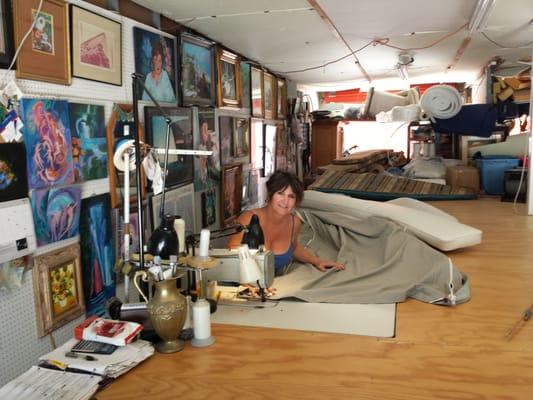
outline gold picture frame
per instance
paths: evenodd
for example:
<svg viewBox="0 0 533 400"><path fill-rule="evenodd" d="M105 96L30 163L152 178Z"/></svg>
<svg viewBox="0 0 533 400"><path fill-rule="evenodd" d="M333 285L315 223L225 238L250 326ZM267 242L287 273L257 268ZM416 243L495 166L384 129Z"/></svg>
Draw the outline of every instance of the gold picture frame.
<svg viewBox="0 0 533 400"><path fill-rule="evenodd" d="M260 118L264 117L264 102L263 79L263 70L251 66L251 75L250 79L251 83L251 88L252 116Z"/></svg>
<svg viewBox="0 0 533 400"><path fill-rule="evenodd" d="M220 205L221 227L223 228L228 226L236 220L239 215L241 210L242 194L242 187L243 165L241 164L222 165L222 174L221 184L222 192L220 198Z"/></svg>
<svg viewBox="0 0 533 400"><path fill-rule="evenodd" d="M277 96L276 94L277 102L277 119L287 118L287 85L285 79L277 79Z"/></svg>
<svg viewBox="0 0 533 400"><path fill-rule="evenodd" d="M263 82L264 104L264 119L276 119L277 104L276 102L277 84L277 80L274 76L270 74L265 72L263 75Z"/></svg>
<svg viewBox="0 0 533 400"><path fill-rule="evenodd" d="M85 306L81 272L80 249L79 243L78 243L34 257L33 280L34 284L35 304L38 337L42 337L71 321L85 314Z"/></svg>
<svg viewBox="0 0 533 400"><path fill-rule="evenodd" d="M76 6L72 5L70 10L72 33L72 75L76 77L122 86L122 70L121 23Z"/></svg>
<svg viewBox="0 0 533 400"><path fill-rule="evenodd" d="M241 108L241 94L240 71L240 58L234 54L222 49L218 49L217 54L217 99L219 107Z"/></svg>
<svg viewBox="0 0 533 400"><path fill-rule="evenodd" d="M24 43L17 58L16 78L37 80L67 85L71 85L71 77L69 39L70 35L67 3L61 0L44 0L35 25L27 39ZM22 39L31 26L39 5L39 0L18 0L14 2L15 48L19 46Z"/></svg>

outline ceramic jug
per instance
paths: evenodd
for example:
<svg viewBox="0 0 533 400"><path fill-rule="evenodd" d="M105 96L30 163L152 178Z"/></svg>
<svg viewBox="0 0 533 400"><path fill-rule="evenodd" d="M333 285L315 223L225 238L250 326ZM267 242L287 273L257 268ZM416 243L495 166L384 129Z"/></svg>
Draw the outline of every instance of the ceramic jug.
<svg viewBox="0 0 533 400"><path fill-rule="evenodd" d="M162 353L172 353L182 350L184 346L184 342L178 339L181 331L184 325L187 313L187 303L186 299L179 291L176 286L176 280L184 274L160 281L153 281L145 270L137 271L134 277L134 283L136 288L147 303L147 308L152 324L157 335L161 338L161 342L155 344L156 350ZM139 279L149 283L150 288L153 284L155 288L153 296L149 301L137 283Z"/></svg>

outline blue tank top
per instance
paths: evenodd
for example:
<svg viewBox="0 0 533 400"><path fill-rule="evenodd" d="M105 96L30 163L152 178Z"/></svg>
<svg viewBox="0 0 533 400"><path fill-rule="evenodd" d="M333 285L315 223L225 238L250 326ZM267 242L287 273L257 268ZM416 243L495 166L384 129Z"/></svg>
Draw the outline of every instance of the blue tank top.
<svg viewBox="0 0 533 400"><path fill-rule="evenodd" d="M292 255L294 248L293 241L294 219L292 219L291 234L290 236L291 240L288 250L284 253L280 254L274 254L275 268L275 275L277 276L282 274L285 267L291 263L292 259Z"/></svg>

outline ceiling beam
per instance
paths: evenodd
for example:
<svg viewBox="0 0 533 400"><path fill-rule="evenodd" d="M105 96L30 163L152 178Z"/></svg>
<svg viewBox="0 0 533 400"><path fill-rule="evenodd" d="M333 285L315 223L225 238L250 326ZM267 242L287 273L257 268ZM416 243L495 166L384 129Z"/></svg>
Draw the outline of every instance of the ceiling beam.
<svg viewBox="0 0 533 400"><path fill-rule="evenodd" d="M318 3L318 0L307 0L308 2L318 14L325 23L329 29L340 43L346 47L351 54L357 67L358 67L370 84L372 79L361 64L357 56L354 51L344 38L337 28L325 12Z"/></svg>

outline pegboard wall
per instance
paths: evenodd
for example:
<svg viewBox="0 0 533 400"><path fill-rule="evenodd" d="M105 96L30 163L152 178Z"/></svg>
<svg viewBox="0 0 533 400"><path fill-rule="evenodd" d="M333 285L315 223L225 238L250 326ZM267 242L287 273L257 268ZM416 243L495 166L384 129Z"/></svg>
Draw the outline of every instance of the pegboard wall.
<svg viewBox="0 0 533 400"><path fill-rule="evenodd" d="M52 350L50 337L38 338L37 333L32 276L31 271L24 273L22 288L11 291L0 291L0 315L1 319L0 330L0 387L25 371L32 365L36 364L38 357ZM150 27L79 0L70 0L69 3L75 4L109 18L122 23L122 86L118 86L72 77L72 85L68 86L24 79L15 80L25 97L57 99L101 105L105 108L106 122L111 115L113 103L132 103L132 82L131 75L135 70L133 40L133 26L139 26L147 30L169 36ZM108 178L82 184L82 197L89 197L109 191ZM74 327L85 319L80 317L52 333L58 347L72 337ZM0 82L6 83L15 79L15 71L0 70ZM143 117L142 109L145 103L141 103L139 117ZM53 247L62 247L67 242L61 242ZM44 250L39 247L39 253ZM121 288L117 288L119 294Z"/></svg>

